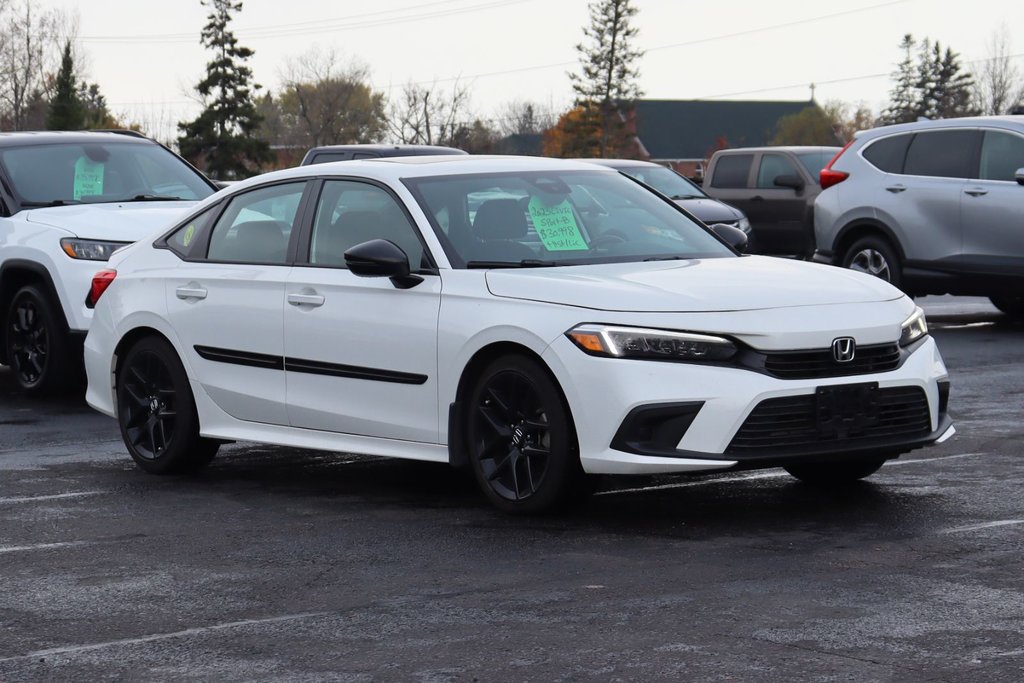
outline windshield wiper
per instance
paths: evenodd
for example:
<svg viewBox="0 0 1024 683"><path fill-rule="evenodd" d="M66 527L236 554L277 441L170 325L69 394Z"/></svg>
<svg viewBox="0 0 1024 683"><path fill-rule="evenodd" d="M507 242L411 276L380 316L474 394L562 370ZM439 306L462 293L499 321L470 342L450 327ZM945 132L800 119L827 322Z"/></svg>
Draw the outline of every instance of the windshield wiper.
<svg viewBox="0 0 1024 683"><path fill-rule="evenodd" d="M41 208L62 206L82 204L83 202L79 200L61 199L43 202L31 201L25 201L21 203L21 206L25 208Z"/></svg>
<svg viewBox="0 0 1024 683"><path fill-rule="evenodd" d="M703 197L696 195L672 195L670 198L673 200L699 199Z"/></svg>
<svg viewBox="0 0 1024 683"><path fill-rule="evenodd" d="M644 262L663 261L680 260L688 260L692 257L681 256L677 255L673 255L669 256L654 256L643 259Z"/></svg>
<svg viewBox="0 0 1024 683"><path fill-rule="evenodd" d="M466 268L471 269L504 268L521 268L548 267L562 265L561 263L536 259L524 259L519 261L477 260L471 260L466 263Z"/></svg>
<svg viewBox="0 0 1024 683"><path fill-rule="evenodd" d="M181 200L184 198L177 196L170 196L151 194L139 194L129 198L116 200L112 203L131 202L154 201L168 201Z"/></svg>

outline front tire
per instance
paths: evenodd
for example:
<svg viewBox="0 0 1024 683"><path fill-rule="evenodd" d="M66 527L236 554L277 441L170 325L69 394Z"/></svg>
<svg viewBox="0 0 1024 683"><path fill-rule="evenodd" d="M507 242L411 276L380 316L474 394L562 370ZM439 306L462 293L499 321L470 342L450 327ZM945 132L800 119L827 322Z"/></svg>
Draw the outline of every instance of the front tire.
<svg viewBox="0 0 1024 683"><path fill-rule="evenodd" d="M216 454L219 443L200 436L198 415L186 373L175 350L166 340L156 337L145 337L131 346L118 370L116 387L118 421L123 440L132 458L141 469L154 474L179 474L196 472L206 466Z"/></svg>
<svg viewBox="0 0 1024 683"><path fill-rule="evenodd" d="M1019 319L1024 319L1024 296L1016 295L990 296L991 302L1001 311L1007 315Z"/></svg>
<svg viewBox="0 0 1024 683"><path fill-rule="evenodd" d="M62 313L59 306L55 306L45 292L35 285L26 285L15 293L5 319L5 352L16 382L20 388L28 393L39 396L51 395L68 392L81 384L81 363L74 360L72 351L73 346L61 317Z"/></svg>
<svg viewBox="0 0 1024 683"><path fill-rule="evenodd" d="M830 487L848 485L872 475L880 469L884 463L885 459L875 460L831 463L812 463L787 466L783 468L792 476L803 482L814 485Z"/></svg>
<svg viewBox="0 0 1024 683"><path fill-rule="evenodd" d="M584 474L580 464L574 424L559 387L539 362L520 355L508 355L496 359L482 372L467 401L467 414L464 421L469 459L478 484L492 503L503 511L520 514L534 514L550 511L570 503L576 493L584 491Z"/></svg>
<svg viewBox="0 0 1024 683"><path fill-rule="evenodd" d="M842 264L846 268L876 276L888 282L898 288L902 288L902 271L899 258L895 250L889 242L883 238L875 236L869 236L857 240L845 253Z"/></svg>

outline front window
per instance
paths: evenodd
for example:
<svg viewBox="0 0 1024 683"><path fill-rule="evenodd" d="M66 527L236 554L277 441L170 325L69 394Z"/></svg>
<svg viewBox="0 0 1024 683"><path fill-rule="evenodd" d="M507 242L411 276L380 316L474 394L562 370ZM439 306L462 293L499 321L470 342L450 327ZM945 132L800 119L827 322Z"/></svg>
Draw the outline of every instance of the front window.
<svg viewBox="0 0 1024 683"><path fill-rule="evenodd" d="M454 267L523 267L722 257L734 255L720 241L670 203L617 172L587 171L543 171L430 177L405 180L428 216Z"/></svg>
<svg viewBox="0 0 1024 683"><path fill-rule="evenodd" d="M201 200L215 191L199 174L170 152L154 143L100 142L43 144L0 149L0 160L22 205L28 207L53 206L67 204L167 200Z"/></svg>
<svg viewBox="0 0 1024 683"><path fill-rule="evenodd" d="M800 177L796 169L787 157L777 154L763 154L758 170L757 183L757 188L776 188L775 180L780 176L786 175Z"/></svg>
<svg viewBox="0 0 1024 683"><path fill-rule="evenodd" d="M642 182L674 200L697 199L707 198L706 194L696 185L674 171L660 166L633 166L619 168L620 171Z"/></svg>
<svg viewBox="0 0 1024 683"><path fill-rule="evenodd" d="M807 171L810 177L817 183L821 171L835 156L839 152L841 148L837 147L828 147L820 150L796 153L797 158L801 164Z"/></svg>

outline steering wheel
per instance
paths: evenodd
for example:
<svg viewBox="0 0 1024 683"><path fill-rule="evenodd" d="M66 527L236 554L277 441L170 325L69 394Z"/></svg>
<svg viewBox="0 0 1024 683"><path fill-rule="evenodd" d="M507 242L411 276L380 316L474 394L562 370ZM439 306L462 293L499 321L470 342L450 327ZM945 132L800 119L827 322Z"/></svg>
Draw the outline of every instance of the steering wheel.
<svg viewBox="0 0 1024 683"><path fill-rule="evenodd" d="M611 229L594 238L591 243L591 247L596 248L605 248L628 242L629 238L626 234L617 229Z"/></svg>

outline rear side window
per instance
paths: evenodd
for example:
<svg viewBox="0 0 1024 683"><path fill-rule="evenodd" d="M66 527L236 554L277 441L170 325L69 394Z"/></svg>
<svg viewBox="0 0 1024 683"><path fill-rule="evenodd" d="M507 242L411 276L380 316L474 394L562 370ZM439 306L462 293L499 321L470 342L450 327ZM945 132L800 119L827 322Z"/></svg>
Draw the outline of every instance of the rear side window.
<svg viewBox="0 0 1024 683"><path fill-rule="evenodd" d="M902 173L904 163L909 145L913 135L898 135L877 140L863 151L863 157L870 163L878 169L888 173Z"/></svg>
<svg viewBox="0 0 1024 683"><path fill-rule="evenodd" d="M946 130L920 133L915 135L909 146L904 167L904 173L910 175L955 178L966 178L971 175L970 162L974 141L978 132L971 130Z"/></svg>
<svg viewBox="0 0 1024 683"><path fill-rule="evenodd" d="M722 188L745 188L753 159L753 154L738 154L721 156L716 164L712 179L712 186Z"/></svg>
<svg viewBox="0 0 1024 683"><path fill-rule="evenodd" d="M216 212L216 207L212 207L194 218L171 234L166 240L167 246L173 251L183 258L188 258L198 244L202 242L202 238Z"/></svg>
<svg viewBox="0 0 1024 683"><path fill-rule="evenodd" d="M981 149L979 175L979 179L1006 181L1015 181L1015 176L1017 169L1024 168L1024 137L1006 131L985 131Z"/></svg>
<svg viewBox="0 0 1024 683"><path fill-rule="evenodd" d="M265 187L238 195L232 199L214 227L211 236L208 254L210 260L219 261L283 265L287 263L287 248L291 232L295 223L301 198L306 185L304 181Z"/></svg>

